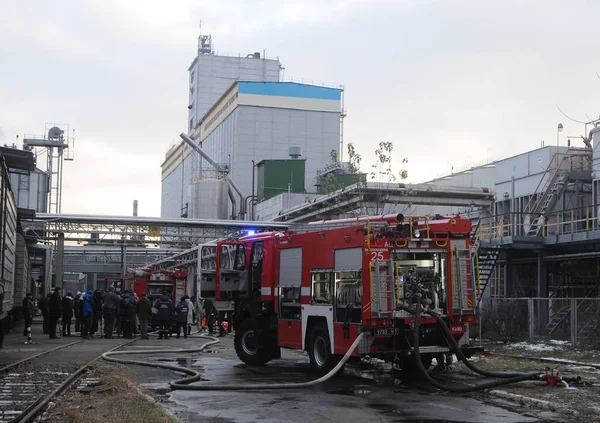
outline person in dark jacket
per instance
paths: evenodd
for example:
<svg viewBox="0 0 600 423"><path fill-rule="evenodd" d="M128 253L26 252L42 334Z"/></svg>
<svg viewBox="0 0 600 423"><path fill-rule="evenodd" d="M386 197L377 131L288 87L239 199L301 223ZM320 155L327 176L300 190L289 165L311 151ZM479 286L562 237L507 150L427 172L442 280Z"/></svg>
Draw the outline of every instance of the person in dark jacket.
<svg viewBox="0 0 600 423"><path fill-rule="evenodd" d="M71 291L68 291L66 296L62 300L62 337L71 337L71 323L73 316L73 308L74 302Z"/></svg>
<svg viewBox="0 0 600 423"><path fill-rule="evenodd" d="M140 300L136 304L136 310L137 316L139 320L141 336L142 339L149 339L148 334L148 324L150 319L152 315L152 309L151 304L148 298L146 293L142 293Z"/></svg>
<svg viewBox="0 0 600 423"><path fill-rule="evenodd" d="M36 308L33 301L32 293L27 293L25 298L23 299L22 306L24 321L24 336L27 336L27 341L26 339L25 344L33 344L31 330L32 323L36 313Z"/></svg>
<svg viewBox="0 0 600 423"><path fill-rule="evenodd" d="M94 291L91 299L91 303L93 312L92 323L89 335L92 339L97 331L98 333L99 322L102 318L102 294L100 290Z"/></svg>
<svg viewBox="0 0 600 423"><path fill-rule="evenodd" d="M181 327L183 330L184 338L187 338L187 327L188 313L190 313L189 307L186 301L186 297L182 297L176 307L177 317L177 338L180 338Z"/></svg>
<svg viewBox="0 0 600 423"><path fill-rule="evenodd" d="M120 302L119 314L121 318L121 322L122 328L123 338L128 339L133 339L133 325L135 314L135 307L134 300L130 292L131 291L126 290Z"/></svg>
<svg viewBox="0 0 600 423"><path fill-rule="evenodd" d="M78 292L76 296L74 297L73 302L73 312L75 319L75 332L80 332L81 330L81 323L82 315L81 317L82 307L82 301L83 293L79 292Z"/></svg>
<svg viewBox="0 0 600 423"><path fill-rule="evenodd" d="M90 290L82 297L81 308L81 314L82 318L81 323L82 326L81 333L82 338L89 339L89 332L92 324L93 312L92 303L91 305L93 292Z"/></svg>
<svg viewBox="0 0 600 423"><path fill-rule="evenodd" d="M61 287L55 287L54 292L51 294L49 304L49 318L50 322L49 331L49 338L53 339L57 338L56 329L57 324L62 314L62 306Z"/></svg>
<svg viewBox="0 0 600 423"><path fill-rule="evenodd" d="M171 330L170 327L171 318L173 313L173 304L167 295L162 295L159 299L155 305L158 313L159 329L159 339L167 339L170 335Z"/></svg>
<svg viewBox="0 0 600 423"><path fill-rule="evenodd" d="M43 320L43 334L45 335L49 334L50 330L49 331L50 326L49 311L50 297L52 294L52 292L49 292L46 296L45 298L40 301L40 308L42 312Z"/></svg>
<svg viewBox="0 0 600 423"><path fill-rule="evenodd" d="M104 334L105 338L111 338L114 330L117 313L119 307L121 302L121 297L114 292L114 287L110 286L107 293L104 298Z"/></svg>

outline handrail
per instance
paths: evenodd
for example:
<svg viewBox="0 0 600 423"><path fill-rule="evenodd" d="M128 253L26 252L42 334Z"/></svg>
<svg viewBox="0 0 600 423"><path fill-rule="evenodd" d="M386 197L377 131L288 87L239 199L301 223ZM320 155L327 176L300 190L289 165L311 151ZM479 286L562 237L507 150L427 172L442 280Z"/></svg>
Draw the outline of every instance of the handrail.
<svg viewBox="0 0 600 423"><path fill-rule="evenodd" d="M457 247L453 246L451 250L452 281L453 285L453 299L458 300L457 282L456 267L455 258L456 260L456 253Z"/></svg>

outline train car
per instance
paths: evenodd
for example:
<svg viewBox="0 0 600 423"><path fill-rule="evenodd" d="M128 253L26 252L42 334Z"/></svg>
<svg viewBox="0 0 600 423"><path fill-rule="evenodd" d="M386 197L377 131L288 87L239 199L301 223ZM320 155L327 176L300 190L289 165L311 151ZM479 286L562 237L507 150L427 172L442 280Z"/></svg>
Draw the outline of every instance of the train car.
<svg viewBox="0 0 600 423"><path fill-rule="evenodd" d="M17 240L17 209L10 183L9 174L4 158L0 154L0 319L3 329L8 313L14 308L14 292Z"/></svg>

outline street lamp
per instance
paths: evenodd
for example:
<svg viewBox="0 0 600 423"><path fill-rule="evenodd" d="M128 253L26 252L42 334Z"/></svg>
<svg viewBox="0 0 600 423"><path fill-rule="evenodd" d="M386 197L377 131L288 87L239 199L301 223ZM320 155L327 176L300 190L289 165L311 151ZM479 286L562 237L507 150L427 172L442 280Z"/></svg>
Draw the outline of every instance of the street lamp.
<svg viewBox="0 0 600 423"><path fill-rule="evenodd" d="M559 123L557 129L557 149L559 145L559 140L560 132L562 132L564 127L562 123Z"/></svg>

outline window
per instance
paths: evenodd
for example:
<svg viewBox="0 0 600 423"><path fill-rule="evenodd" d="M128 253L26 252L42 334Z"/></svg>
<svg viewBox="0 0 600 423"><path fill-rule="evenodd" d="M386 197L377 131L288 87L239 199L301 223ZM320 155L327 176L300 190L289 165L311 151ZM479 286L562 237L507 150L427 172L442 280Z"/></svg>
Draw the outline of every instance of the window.
<svg viewBox="0 0 600 423"><path fill-rule="evenodd" d="M311 300L313 304L327 304L331 305L333 301L333 285L330 271L320 271L312 273L312 295Z"/></svg>

